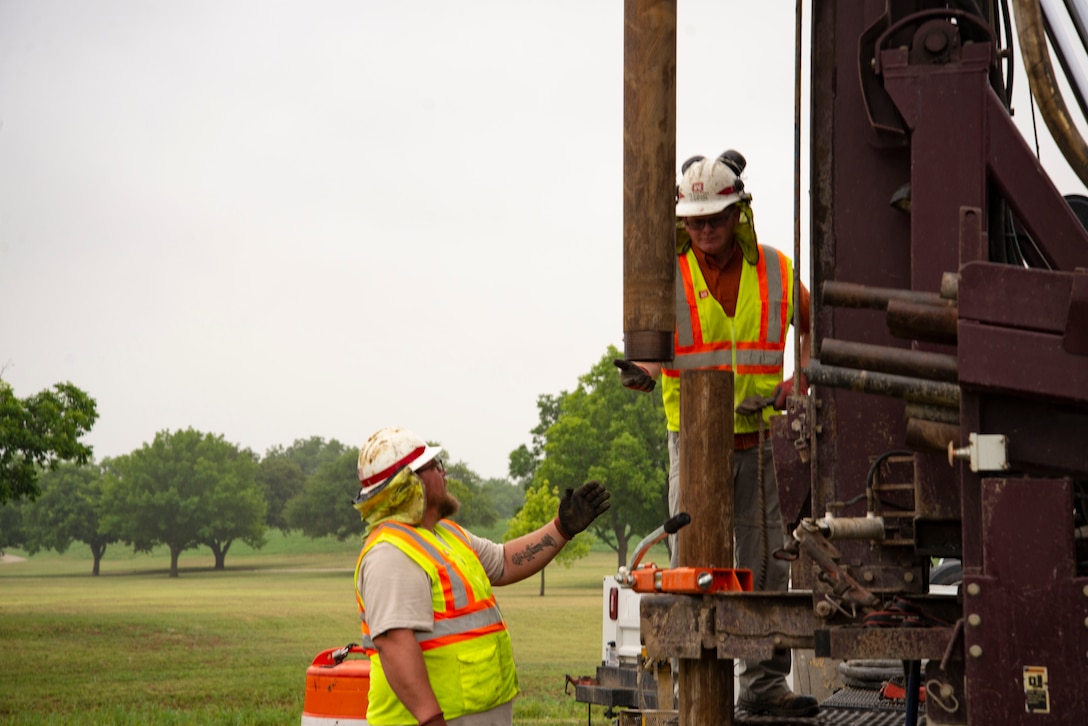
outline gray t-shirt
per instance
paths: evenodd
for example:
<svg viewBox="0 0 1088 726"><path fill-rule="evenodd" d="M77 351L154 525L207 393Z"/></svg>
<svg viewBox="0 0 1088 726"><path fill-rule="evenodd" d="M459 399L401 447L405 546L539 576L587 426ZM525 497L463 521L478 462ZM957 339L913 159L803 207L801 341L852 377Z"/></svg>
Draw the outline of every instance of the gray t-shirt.
<svg viewBox="0 0 1088 726"><path fill-rule="evenodd" d="M359 574L359 587L366 609L366 618L372 638L396 627L422 631L433 631L432 587L427 573L405 554L390 543L378 543L364 557ZM501 577L504 571L504 545L468 533L471 547L476 553L489 579L492 583Z"/></svg>

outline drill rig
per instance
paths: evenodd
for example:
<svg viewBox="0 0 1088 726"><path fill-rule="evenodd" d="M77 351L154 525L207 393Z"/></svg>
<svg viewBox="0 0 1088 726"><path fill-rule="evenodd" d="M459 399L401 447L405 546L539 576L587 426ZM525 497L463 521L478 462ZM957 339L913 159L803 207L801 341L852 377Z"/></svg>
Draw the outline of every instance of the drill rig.
<svg viewBox="0 0 1088 726"><path fill-rule="evenodd" d="M910 688L925 691L928 724L1088 724L1088 266L1087 199L1062 196L1013 122L1010 99L1013 61L1023 61L1042 114L1074 172L1088 185L1088 149L1071 121L1048 58L1046 32L1085 39L1080 3L1041 3L1028 0L951 2L826 0L803 6L811 14L809 156L812 329L808 395L792 397L770 431L785 530L794 536L779 555L793 560L790 592L659 593L641 598L641 634L651 660L679 659L679 724L732 723L732 658L766 658L775 648L803 649L831 662L886 658L905 663ZM668 80L675 68L675 1L627 0L625 12L625 355L630 360L670 360L675 322L672 301L675 92ZM732 482L721 463L732 432L710 406L696 405L716 384L683 372L681 501L708 502ZM954 595L929 590L930 566L939 558L959 560L963 572ZM691 560L703 551L685 546L680 532L680 565L732 565ZM1062 66L1072 63L1055 41ZM731 500L721 508L731 525Z"/></svg>

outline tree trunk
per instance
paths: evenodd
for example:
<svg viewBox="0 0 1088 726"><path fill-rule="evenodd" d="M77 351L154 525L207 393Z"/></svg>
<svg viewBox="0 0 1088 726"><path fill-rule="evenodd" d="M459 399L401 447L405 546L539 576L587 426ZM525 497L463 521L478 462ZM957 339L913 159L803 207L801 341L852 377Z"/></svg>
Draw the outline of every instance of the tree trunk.
<svg viewBox="0 0 1088 726"><path fill-rule="evenodd" d="M546 567L540 571L540 587L539 596L542 597L545 595L545 577Z"/></svg>
<svg viewBox="0 0 1088 726"><path fill-rule="evenodd" d="M214 570L225 570L225 558L233 540L228 540L222 545L214 541L209 544L215 559Z"/></svg>
<svg viewBox="0 0 1088 726"><path fill-rule="evenodd" d="M176 579L179 575L178 568L178 560L181 550L178 545L170 544L171 563L169 576Z"/></svg>
<svg viewBox="0 0 1088 726"><path fill-rule="evenodd" d="M93 545L92 543L91 547L93 558L93 563L92 576L98 576L100 573L100 563L106 549L106 544L98 545Z"/></svg>

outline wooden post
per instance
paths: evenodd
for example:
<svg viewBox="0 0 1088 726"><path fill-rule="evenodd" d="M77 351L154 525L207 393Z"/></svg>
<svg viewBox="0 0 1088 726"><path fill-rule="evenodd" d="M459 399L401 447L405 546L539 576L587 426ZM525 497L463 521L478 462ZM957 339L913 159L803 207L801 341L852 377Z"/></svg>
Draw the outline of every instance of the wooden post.
<svg viewBox="0 0 1088 726"><path fill-rule="evenodd" d="M679 511L689 512L692 522L677 534L678 566L733 567L733 532L734 510L733 459L734 420L733 415L733 373L719 370L695 370L681 372L681 395ZM714 649L704 649L698 660L681 659L679 673L679 726L700 726L706 724L723 724L730 726L734 723L734 680L732 659L718 659Z"/></svg>
<svg viewBox="0 0 1088 726"><path fill-rule="evenodd" d="M623 198L624 281L624 351L627 360L663 361L672 359L675 324L674 290L675 268L675 170L676 48L677 0L624 0L624 165Z"/></svg>

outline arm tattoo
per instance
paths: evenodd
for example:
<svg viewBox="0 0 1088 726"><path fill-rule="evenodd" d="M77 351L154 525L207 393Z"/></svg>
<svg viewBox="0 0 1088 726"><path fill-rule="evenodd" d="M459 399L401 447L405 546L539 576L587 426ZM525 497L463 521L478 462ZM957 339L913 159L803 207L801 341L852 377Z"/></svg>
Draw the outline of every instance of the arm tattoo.
<svg viewBox="0 0 1088 726"><path fill-rule="evenodd" d="M526 545L523 552L514 553L511 558L511 562L515 565L519 566L534 559L536 555L546 547L550 547L559 548L556 540L549 534L545 534L539 543Z"/></svg>

